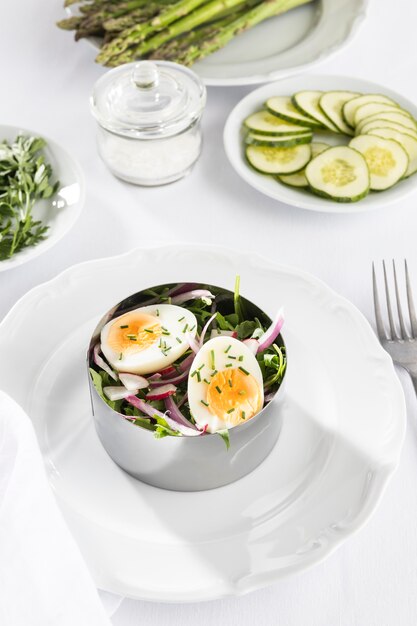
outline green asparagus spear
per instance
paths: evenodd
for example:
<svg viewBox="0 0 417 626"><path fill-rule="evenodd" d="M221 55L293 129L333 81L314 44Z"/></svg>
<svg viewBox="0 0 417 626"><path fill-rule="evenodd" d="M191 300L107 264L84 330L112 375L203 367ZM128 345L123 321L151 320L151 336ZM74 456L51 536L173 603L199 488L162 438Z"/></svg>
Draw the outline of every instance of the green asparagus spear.
<svg viewBox="0 0 417 626"><path fill-rule="evenodd" d="M189 66L221 48L237 35L267 19L312 1L313 0L279 0L266 0L259 5L230 23L226 27L217 29L211 36L204 39L196 45L192 45L187 49L180 51L169 60Z"/></svg>
<svg viewBox="0 0 417 626"><path fill-rule="evenodd" d="M114 39L103 47L95 60L100 63L106 64L114 57L122 53L130 46L136 45L150 35L167 26L172 22L201 5L206 0L181 0L162 11L159 16L157 23L150 22L149 24L139 24L121 33L120 36Z"/></svg>
<svg viewBox="0 0 417 626"><path fill-rule="evenodd" d="M136 58L142 58L162 45L166 42L211 20L219 13L224 10L240 4L241 0L212 0L185 17L174 22L167 28L141 43L110 59L106 64L110 66L119 65L130 61ZM99 54L97 60L101 57Z"/></svg>

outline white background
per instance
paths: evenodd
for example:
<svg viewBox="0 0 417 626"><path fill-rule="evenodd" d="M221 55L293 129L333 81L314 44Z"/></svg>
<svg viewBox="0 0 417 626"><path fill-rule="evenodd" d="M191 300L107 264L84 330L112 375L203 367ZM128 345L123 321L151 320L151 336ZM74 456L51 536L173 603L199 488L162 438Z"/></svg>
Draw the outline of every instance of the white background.
<svg viewBox="0 0 417 626"><path fill-rule="evenodd" d="M328 215L292 209L265 198L240 181L226 160L222 146L222 129L228 112L250 88L210 88L204 123L205 143L202 158L189 178L160 189L140 189L117 181L107 171L95 152L95 125L89 113L88 100L93 84L103 70L94 64L94 52L85 41L75 45L70 34L58 30L53 24L63 16L60 0L2 0L0 11L0 123L31 128L58 141L79 160L87 178L87 201L80 221L58 246L27 265L0 274L0 317L29 289L78 261L120 253L150 239L165 241L201 241L252 250L280 262L297 266L317 275L350 300L372 321L371 260L408 258L417 295L417 195L397 205L366 214ZM113 618L114 626L212 625L233 623L290 626L409 626L417 624L417 409L415 396L407 377L401 374L407 397L409 426L401 463L378 509L367 526L328 559L312 570L245 597L192 605L168 605L125 600ZM412 0L373 0L367 20L350 46L315 71L350 75L381 82L417 103L417 4Z"/></svg>

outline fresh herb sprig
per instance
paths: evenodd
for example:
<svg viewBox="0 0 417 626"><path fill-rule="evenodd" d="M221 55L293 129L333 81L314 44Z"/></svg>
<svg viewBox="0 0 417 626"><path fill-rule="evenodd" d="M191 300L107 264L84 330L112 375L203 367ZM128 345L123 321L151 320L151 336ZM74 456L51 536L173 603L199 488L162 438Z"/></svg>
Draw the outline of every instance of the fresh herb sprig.
<svg viewBox="0 0 417 626"><path fill-rule="evenodd" d="M46 163L42 150L46 144L42 138L19 136L11 144L6 141L0 143L0 261L8 259L21 250L27 247L36 245L46 237L48 227L39 220L35 220L32 215L32 210L37 200L49 198L55 194L59 182L51 183L52 171L51 165Z"/></svg>

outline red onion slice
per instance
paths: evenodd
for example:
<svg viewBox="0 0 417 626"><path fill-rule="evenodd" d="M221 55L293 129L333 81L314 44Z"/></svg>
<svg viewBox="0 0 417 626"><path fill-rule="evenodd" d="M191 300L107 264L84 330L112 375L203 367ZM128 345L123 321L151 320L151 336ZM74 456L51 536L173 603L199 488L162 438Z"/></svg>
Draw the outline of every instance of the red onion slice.
<svg viewBox="0 0 417 626"><path fill-rule="evenodd" d="M200 338L200 342L199 340L200 347L203 345L205 336L208 329L208 328L215 318L216 318L217 314L218 313L214 313L209 319L205 325L203 329Z"/></svg>
<svg viewBox="0 0 417 626"><path fill-rule="evenodd" d="M195 299L206 298L212 301L215 297L210 291L202 289L196 289L171 297L171 303L176 305L181 304L187 301Z"/></svg>
<svg viewBox="0 0 417 626"><path fill-rule="evenodd" d="M283 309L281 308L278 313L274 321L271 325L266 331L259 339L258 353L265 350L273 343L280 333L281 330L284 323L283 313Z"/></svg>
<svg viewBox="0 0 417 626"><path fill-rule="evenodd" d="M243 340L244 345L254 354L256 355L259 350L259 344L258 340L251 338Z"/></svg>
<svg viewBox="0 0 417 626"><path fill-rule="evenodd" d="M134 406L140 411L151 418L157 416L164 419L168 425L173 430L182 434L186 436L198 436L202 434L200 431L193 429L191 425L186 426L177 422L165 414L155 409L150 405L135 396L127 396L127 401Z"/></svg>
<svg viewBox="0 0 417 626"><path fill-rule="evenodd" d="M172 384L166 384L150 391L146 396L146 400L159 400L164 399L176 393L176 386Z"/></svg>
<svg viewBox="0 0 417 626"><path fill-rule="evenodd" d="M200 348L200 343L196 338L191 335L191 333L186 333L186 338L188 343L190 347L196 355L199 352Z"/></svg>
<svg viewBox="0 0 417 626"><path fill-rule="evenodd" d="M233 338L237 338L237 331L212 329L210 337L212 339L219 336L228 336Z"/></svg>
<svg viewBox="0 0 417 626"><path fill-rule="evenodd" d="M148 376L148 381L151 382L153 382L159 380L161 378L161 374L159 373L154 373L154 374L149 377Z"/></svg>
<svg viewBox="0 0 417 626"><path fill-rule="evenodd" d="M118 380L118 376L117 375L109 366L103 359L100 355L101 348L99 343L98 343L94 346L93 353L94 361L96 365L105 371L116 381Z"/></svg>
<svg viewBox="0 0 417 626"><path fill-rule="evenodd" d="M181 373L177 376L169 379L161 379L159 380L151 381L151 387L156 388L169 384L177 385L188 377L189 370L186 371Z"/></svg>
<svg viewBox="0 0 417 626"><path fill-rule="evenodd" d="M150 385L147 379L141 376L135 374L127 373L119 373L119 377L120 381L128 391L136 391L140 389L146 388Z"/></svg>
<svg viewBox="0 0 417 626"><path fill-rule="evenodd" d="M127 398L128 396L132 395L132 392L137 393L138 390L129 390L122 386L108 386L103 388L103 392L109 400L114 401Z"/></svg>
<svg viewBox="0 0 417 626"><path fill-rule="evenodd" d="M168 397L165 401L165 406L170 415L171 419L184 426L188 428L192 428L194 430L199 430L194 425L189 422L181 412L178 405L174 401L172 397Z"/></svg>

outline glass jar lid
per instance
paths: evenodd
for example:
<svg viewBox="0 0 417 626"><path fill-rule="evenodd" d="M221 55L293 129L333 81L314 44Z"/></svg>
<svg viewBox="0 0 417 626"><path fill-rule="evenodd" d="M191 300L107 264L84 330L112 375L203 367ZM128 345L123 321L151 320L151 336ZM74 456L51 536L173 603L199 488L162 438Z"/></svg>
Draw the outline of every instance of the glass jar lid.
<svg viewBox="0 0 417 626"><path fill-rule="evenodd" d="M206 100L206 90L204 84L194 72L179 64L162 61L143 61L126 64L107 72L95 83L90 102L93 115L102 127L114 133L131 138L160 138L178 134L187 128L201 116Z"/></svg>

